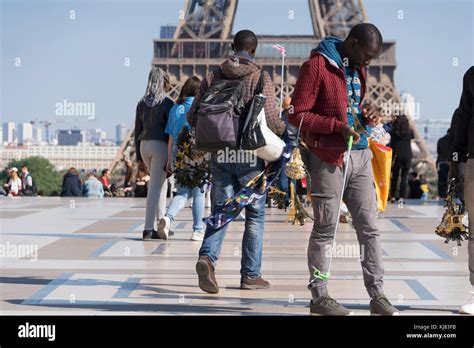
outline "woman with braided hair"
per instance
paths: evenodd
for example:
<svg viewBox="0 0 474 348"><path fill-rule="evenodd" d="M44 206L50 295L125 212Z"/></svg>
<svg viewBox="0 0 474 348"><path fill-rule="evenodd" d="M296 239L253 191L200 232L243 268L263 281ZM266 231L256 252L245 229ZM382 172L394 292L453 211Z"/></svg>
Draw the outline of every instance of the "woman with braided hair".
<svg viewBox="0 0 474 348"><path fill-rule="evenodd" d="M165 239L168 237L159 234L154 227L154 222L164 216L166 208L167 180L166 166L168 159L168 153L167 149L168 139L168 135L165 130L168 121L169 113L174 104L173 100L166 96L170 87L169 78L165 71L157 67L153 67L149 73L148 82L145 94L140 100L137 105L134 135L136 152L139 169L143 170L146 166L150 174L150 178L147 195L145 224L143 234L143 239Z"/></svg>

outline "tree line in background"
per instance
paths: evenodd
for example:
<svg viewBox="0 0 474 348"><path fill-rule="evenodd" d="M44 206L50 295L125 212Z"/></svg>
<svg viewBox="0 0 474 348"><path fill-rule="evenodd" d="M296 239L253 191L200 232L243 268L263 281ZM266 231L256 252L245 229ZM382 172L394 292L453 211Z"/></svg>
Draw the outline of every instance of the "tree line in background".
<svg viewBox="0 0 474 348"><path fill-rule="evenodd" d="M67 170L63 170L59 171L45 158L37 156L33 156L24 159L11 161L4 170L0 171L0 180L2 184L7 183L9 179L8 173L8 169L14 167L20 168L24 165L27 166L35 181L38 191L38 195L43 196L59 196L61 191L63 176Z"/></svg>

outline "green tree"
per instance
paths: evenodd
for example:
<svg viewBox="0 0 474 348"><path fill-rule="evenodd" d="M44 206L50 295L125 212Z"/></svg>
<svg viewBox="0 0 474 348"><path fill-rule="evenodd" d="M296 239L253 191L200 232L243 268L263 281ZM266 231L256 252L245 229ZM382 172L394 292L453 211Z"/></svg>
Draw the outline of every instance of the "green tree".
<svg viewBox="0 0 474 348"><path fill-rule="evenodd" d="M17 167L21 177L21 169L22 165L26 165L34 180L39 194L43 196L55 196L60 194L62 183L62 176L61 172L57 171L53 165L45 158L37 156L33 156L20 160L13 160L8 164L7 169L13 167ZM8 175L7 170L1 172L0 179L5 184L8 180Z"/></svg>

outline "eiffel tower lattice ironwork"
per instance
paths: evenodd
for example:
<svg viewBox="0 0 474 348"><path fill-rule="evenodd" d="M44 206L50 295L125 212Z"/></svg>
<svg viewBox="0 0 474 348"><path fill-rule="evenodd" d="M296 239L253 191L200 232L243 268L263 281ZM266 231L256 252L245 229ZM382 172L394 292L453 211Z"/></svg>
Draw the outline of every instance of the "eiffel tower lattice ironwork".
<svg viewBox="0 0 474 348"><path fill-rule="evenodd" d="M178 96L179 89L186 79L194 75L204 77L210 71L217 68L227 54L231 53L231 32L239 0L185 0L184 10L180 13L180 20L173 37L169 39L155 39L153 53L152 65L161 67L169 74L171 83L170 97ZM255 60L270 74L275 85L277 100L280 96L281 82L281 60L278 52L271 47L275 44L280 44L286 47L283 92L284 97L292 94L301 64L308 58L310 50L324 37L329 35L344 38L355 24L369 21L362 0L308 0L309 7L314 35L270 36L260 36ZM366 100L376 105L400 105L401 98L394 84L394 73L396 68L395 41L384 41L381 56L371 62L368 71ZM435 164L423 139L418 132L411 117L411 125L415 135L415 140L419 150L416 161L419 170L427 172L431 178L437 175ZM130 129L110 167L111 172L121 165L124 154L128 157L134 157L133 129Z"/></svg>

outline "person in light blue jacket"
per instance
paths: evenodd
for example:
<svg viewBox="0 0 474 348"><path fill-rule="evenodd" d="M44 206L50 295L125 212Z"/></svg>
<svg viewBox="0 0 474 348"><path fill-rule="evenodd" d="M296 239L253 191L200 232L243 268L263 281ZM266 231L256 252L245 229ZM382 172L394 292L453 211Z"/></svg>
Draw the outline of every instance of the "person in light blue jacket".
<svg viewBox="0 0 474 348"><path fill-rule="evenodd" d="M206 186L202 189L199 187L192 188L183 186L178 183L177 188L177 192L171 201L165 216L158 222L158 234L168 236L171 225L177 213L182 209L189 198L193 199L192 211L193 215L193 233L190 240L198 241L202 241L204 234L203 218L204 214L205 196ZM165 132L169 134L167 171L171 174L175 168L175 164L177 151L177 142L179 134L184 127L190 128L186 116L200 87L201 82L198 77L193 76L186 81L181 90L176 104L171 108Z"/></svg>
<svg viewBox="0 0 474 348"><path fill-rule="evenodd" d="M98 180L95 174L96 173L91 172L87 174L87 179L84 184L83 189L83 195L86 197L90 197L103 198L104 196L104 192L102 183Z"/></svg>

